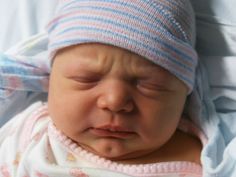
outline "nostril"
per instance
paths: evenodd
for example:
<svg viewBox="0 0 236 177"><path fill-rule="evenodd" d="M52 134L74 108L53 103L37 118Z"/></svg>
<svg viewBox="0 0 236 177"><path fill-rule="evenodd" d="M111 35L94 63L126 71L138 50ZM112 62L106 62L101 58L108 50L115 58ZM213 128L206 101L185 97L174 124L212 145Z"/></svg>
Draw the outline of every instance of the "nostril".
<svg viewBox="0 0 236 177"><path fill-rule="evenodd" d="M124 106L122 110L124 112L129 113L127 112L132 112L134 108L134 103L130 100L128 101L127 102Z"/></svg>
<svg viewBox="0 0 236 177"><path fill-rule="evenodd" d="M109 110L113 112L131 112L134 108L134 103L133 105L132 101L124 101L116 102L108 101L104 99L100 99L97 101L97 105L100 109L104 109Z"/></svg>
<svg viewBox="0 0 236 177"><path fill-rule="evenodd" d="M109 110L113 112L129 112L133 110L134 109L133 98L133 91L131 88L130 84L125 80L119 80L111 79L104 82L103 81L104 86L99 89L101 89L98 94L97 101L97 105L100 109L104 109Z"/></svg>
<svg viewBox="0 0 236 177"><path fill-rule="evenodd" d="M134 104L131 98L127 96L125 98L124 96L120 97L114 95L110 95L106 94L102 96L100 96L97 100L97 107L101 109L108 110L112 112L131 112L134 108Z"/></svg>

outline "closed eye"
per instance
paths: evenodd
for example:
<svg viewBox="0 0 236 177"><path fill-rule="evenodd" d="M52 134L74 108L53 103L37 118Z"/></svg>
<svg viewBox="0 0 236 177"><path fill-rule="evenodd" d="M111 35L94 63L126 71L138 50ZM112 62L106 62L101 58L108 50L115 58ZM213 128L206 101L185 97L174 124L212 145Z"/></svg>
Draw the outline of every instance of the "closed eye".
<svg viewBox="0 0 236 177"><path fill-rule="evenodd" d="M69 79L73 81L72 83L74 86L74 88L81 90L85 90L90 89L96 86L97 84L100 80L99 78L95 77L83 77L78 76L74 77L70 77Z"/></svg>
<svg viewBox="0 0 236 177"><path fill-rule="evenodd" d="M87 84L91 83L95 83L99 81L101 79L94 77L95 78L87 77L71 77L72 80L73 78L73 80L78 82L81 83L86 83L84 84L89 83Z"/></svg>
<svg viewBox="0 0 236 177"><path fill-rule="evenodd" d="M141 81L137 83L137 86L140 87L147 89L153 90L166 91L167 89L165 86L153 83L147 82L143 82Z"/></svg>
<svg viewBox="0 0 236 177"><path fill-rule="evenodd" d="M158 95L169 92L172 90L169 88L164 84L153 81L145 80L146 79L142 80L143 79L136 81L136 86L138 90L142 93L146 95L157 95L158 93Z"/></svg>

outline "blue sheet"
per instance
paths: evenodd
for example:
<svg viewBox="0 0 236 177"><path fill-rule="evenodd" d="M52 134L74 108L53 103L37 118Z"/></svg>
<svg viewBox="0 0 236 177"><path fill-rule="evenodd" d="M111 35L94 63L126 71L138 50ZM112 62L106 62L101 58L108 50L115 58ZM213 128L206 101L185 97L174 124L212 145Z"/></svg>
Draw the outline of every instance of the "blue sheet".
<svg viewBox="0 0 236 177"><path fill-rule="evenodd" d="M56 6L59 0L0 0L0 52L5 51L10 48L18 42L27 39L28 37L38 33L44 31L46 25L55 12Z"/></svg>

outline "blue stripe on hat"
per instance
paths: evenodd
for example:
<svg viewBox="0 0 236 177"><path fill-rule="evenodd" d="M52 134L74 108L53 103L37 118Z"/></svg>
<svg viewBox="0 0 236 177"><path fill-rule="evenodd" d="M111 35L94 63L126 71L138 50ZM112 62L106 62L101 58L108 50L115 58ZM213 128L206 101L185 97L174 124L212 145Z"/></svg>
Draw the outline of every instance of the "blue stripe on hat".
<svg viewBox="0 0 236 177"><path fill-rule="evenodd" d="M177 54L181 56L185 60L189 62L195 62L193 58L187 55L183 52L180 50L176 50L178 49L174 46L170 45L166 42L162 40L161 39L159 36L155 36L155 37L144 31L139 30L136 28L131 27L122 23L117 22L112 20L105 19L97 17L81 16L77 17L73 17L69 19L68 18L64 20L64 24L65 23L69 21L77 20L94 21L98 21L104 24L105 23L109 24L114 25L120 28L121 27L127 29L133 33L139 34L144 36L152 40L157 42L163 46L173 51ZM67 33L67 32L79 30L82 26L78 26L80 27L74 27L68 28L55 34L55 36L59 36L63 34L63 33ZM165 32L162 33L165 35L169 35L169 33ZM193 70L189 70L192 72L193 72ZM60 24L57 25L61 25L61 22ZM115 35L114 33L113 35ZM177 40L176 38L175 40Z"/></svg>
<svg viewBox="0 0 236 177"><path fill-rule="evenodd" d="M164 9L168 9L171 10L168 6L160 5L156 5L156 4L152 2L155 7L159 9L158 13L163 16L169 16L167 17L171 18L170 14L166 13L167 12L162 10ZM61 9L65 13L74 9L80 8L84 8L84 6L82 7L74 6L70 7L68 6L78 3L82 3L77 1L79 0L72 2L68 4ZM142 9L143 8L138 8L138 6L132 5L127 1L127 3L125 3L125 6L130 8L131 9L138 11L143 15L147 16L147 12ZM187 37L183 30L181 28L179 24L173 21L171 24L172 24L174 29L177 29L179 33L183 34L183 35L187 40ZM109 10L115 13L117 12L118 13L120 12L121 14L126 12L115 10L117 9L106 9L103 7L99 7L93 6L95 7L90 6L90 8L94 8L96 9L100 8L102 10ZM97 1L95 0L95 2L107 2L107 3L111 2L115 4L122 5L124 6L124 4L123 2L107 0L99 0ZM162 23L163 22L158 19L155 19L160 23ZM126 16L132 16L132 14L128 13L127 13L128 15ZM145 1L143 1L143 3L147 3L147 0ZM141 17L139 20L143 20ZM136 17L137 16L133 16L134 17Z"/></svg>

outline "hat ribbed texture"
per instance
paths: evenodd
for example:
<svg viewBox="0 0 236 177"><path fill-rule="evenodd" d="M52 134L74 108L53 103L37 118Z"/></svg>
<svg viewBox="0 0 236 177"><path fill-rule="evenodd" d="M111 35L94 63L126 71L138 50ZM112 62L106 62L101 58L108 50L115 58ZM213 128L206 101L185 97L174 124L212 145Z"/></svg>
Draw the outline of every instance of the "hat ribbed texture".
<svg viewBox="0 0 236 177"><path fill-rule="evenodd" d="M191 92L194 84L195 71L198 59L194 49L195 37L195 27L194 14L191 6L188 0L61 0L59 6L56 16L48 25L49 41L49 50L52 58L58 50L68 46L85 43L102 43L124 48L142 56L166 69L186 84Z"/></svg>

